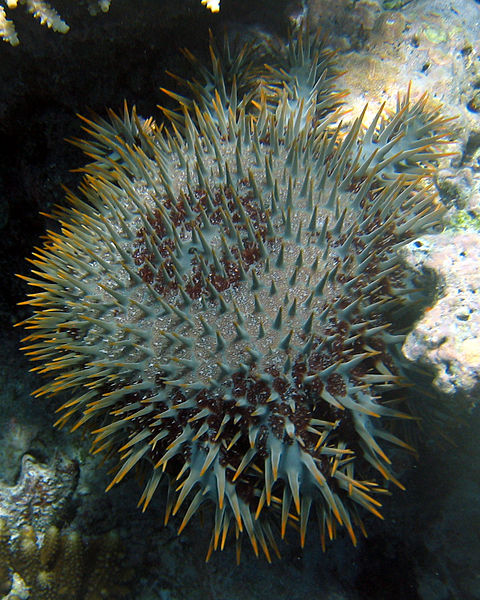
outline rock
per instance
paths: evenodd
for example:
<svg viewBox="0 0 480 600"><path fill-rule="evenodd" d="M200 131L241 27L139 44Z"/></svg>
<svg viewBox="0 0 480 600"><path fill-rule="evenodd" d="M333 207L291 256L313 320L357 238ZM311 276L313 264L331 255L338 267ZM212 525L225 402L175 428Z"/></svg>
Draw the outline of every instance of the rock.
<svg viewBox="0 0 480 600"><path fill-rule="evenodd" d="M58 454L48 465L39 464L32 456L26 454L22 460L22 468L17 484L12 486L0 482L0 516L7 521L8 525L18 531L24 525L33 525L37 531L45 531L51 524L59 521L67 508L78 481L78 463Z"/></svg>
<svg viewBox="0 0 480 600"><path fill-rule="evenodd" d="M441 290L439 300L426 311L404 343L403 352L408 359L422 363L433 368L436 373L434 384L439 391L453 399L461 397L467 409L473 408L478 402L477 394L480 382L480 234L473 232L453 232L432 236L427 236L409 245L405 254L408 263L418 270L433 270L437 276Z"/></svg>

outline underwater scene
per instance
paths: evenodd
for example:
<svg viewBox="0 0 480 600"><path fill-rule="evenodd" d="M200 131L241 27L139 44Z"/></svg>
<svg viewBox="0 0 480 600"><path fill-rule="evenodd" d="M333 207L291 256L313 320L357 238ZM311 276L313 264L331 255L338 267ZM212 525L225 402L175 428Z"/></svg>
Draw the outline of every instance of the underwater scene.
<svg viewBox="0 0 480 600"><path fill-rule="evenodd" d="M480 1L469 0L0 0L0 491L0 600L368 600L480 600Z"/></svg>

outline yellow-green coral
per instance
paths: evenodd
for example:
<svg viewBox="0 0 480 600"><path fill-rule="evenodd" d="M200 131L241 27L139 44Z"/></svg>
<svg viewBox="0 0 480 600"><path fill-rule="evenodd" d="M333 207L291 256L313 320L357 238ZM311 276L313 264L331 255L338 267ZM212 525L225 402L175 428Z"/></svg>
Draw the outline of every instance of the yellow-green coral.
<svg viewBox="0 0 480 600"><path fill-rule="evenodd" d="M467 230L471 230L480 231L480 212L473 209L471 210L463 209L456 212L448 219L447 224L449 228L456 231Z"/></svg>
<svg viewBox="0 0 480 600"><path fill-rule="evenodd" d="M50 4L44 0L0 0L0 38L14 46L19 44L19 39L16 31L14 22L8 18L5 9L16 9L19 4L25 5L27 9L35 18L39 19L41 24L53 29L55 31L61 33L67 33L70 27ZM112 0L87 0L88 4L88 9L91 14L96 14L99 12L108 12ZM201 0L201 3L213 12L218 12L220 8L220 0Z"/></svg>
<svg viewBox="0 0 480 600"><path fill-rule="evenodd" d="M111 532L93 539L83 540L77 531L63 533L56 526L52 526L43 534L37 533L31 525L22 527L17 536L4 519L0 519L0 593L6 593L11 590L14 580L21 579L29 589L30 597L35 600L116 600L125 596L128 591L126 584L130 574L124 569L122 544L117 533Z"/></svg>

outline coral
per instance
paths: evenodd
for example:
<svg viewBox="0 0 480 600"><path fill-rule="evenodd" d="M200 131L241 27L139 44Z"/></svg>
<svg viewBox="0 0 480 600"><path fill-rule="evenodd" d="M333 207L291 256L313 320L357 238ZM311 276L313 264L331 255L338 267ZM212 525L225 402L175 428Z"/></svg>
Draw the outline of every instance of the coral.
<svg viewBox="0 0 480 600"><path fill-rule="evenodd" d="M46 2L42 0L20 0L20 4L26 4L27 9L35 18L39 19L42 25L46 24L50 28L57 32L66 33L69 31L69 26L64 22L56 11ZM0 5L0 37L12 45L17 45L19 41L13 21L7 19L4 8ZM9 9L13 9L17 8L18 0L6 0L6 5Z"/></svg>
<svg viewBox="0 0 480 600"><path fill-rule="evenodd" d="M464 210L459 210L453 213L451 217L449 218L448 223L449 228L455 231L469 230L473 230L480 233L480 215L478 210L466 210L462 209Z"/></svg>
<svg viewBox="0 0 480 600"><path fill-rule="evenodd" d="M403 351L407 358L426 365L436 373L432 384L444 394L443 404L453 407L456 413L467 412L478 404L478 390L480 386L480 275L478 269L480 258L480 236L478 231L445 232L442 236L427 236L405 249L406 259L416 268L435 272L442 288L441 295L416 324L405 340Z"/></svg>
<svg viewBox="0 0 480 600"><path fill-rule="evenodd" d="M31 456L27 454L23 456L21 471L16 485L7 485L0 481L0 516L19 527L29 524L39 531L45 530L65 512L78 482L78 464L68 458L58 455L47 465L40 464Z"/></svg>
<svg viewBox="0 0 480 600"><path fill-rule="evenodd" d="M50 4L44 0L0 0L0 38L14 46L19 45L19 39L16 31L14 22L7 18L4 6L10 9L15 9L19 3L26 5L27 11L40 21L41 25L45 25L57 32L65 34L69 31L70 27ZM112 0L88 0L88 9L90 14L94 15L100 12L108 12ZM202 0L202 4L206 5L212 12L220 11L219 0Z"/></svg>
<svg viewBox="0 0 480 600"><path fill-rule="evenodd" d="M409 2L411 0L383 0L383 5L385 9L392 10L399 9Z"/></svg>
<svg viewBox="0 0 480 600"><path fill-rule="evenodd" d="M19 42L18 37L16 33L14 25L12 21L7 19L7 17L4 8L0 4L0 37L12 45L17 45Z"/></svg>
<svg viewBox="0 0 480 600"><path fill-rule="evenodd" d="M10 592L8 598L12 598L21 589L29 589L28 597L37 600L96 600L102 598L119 598L126 593L125 585L131 574L124 568L122 545L115 531L102 536L81 538L77 531L59 531L58 524L71 508L71 499L78 480L78 464L60 456L49 466L39 464L30 455L25 455L22 461L22 469L18 483L14 486L0 485L0 597Z"/></svg>
<svg viewBox="0 0 480 600"><path fill-rule="evenodd" d="M325 30L331 32L332 42L343 49L353 47L362 47L375 27L376 20L383 12L380 0L357 0L353 2L349 0L308 0L309 15L316 26L321 27Z"/></svg>
<svg viewBox="0 0 480 600"><path fill-rule="evenodd" d="M90 539L83 539L77 531L63 532L53 525L40 537L32 526L24 526L16 534L16 529L10 529L4 519L0 519L0 558L2 570L2 588L8 592L15 577L22 579L29 591L29 598L37 600L88 600L115 599L123 597L129 592L126 585L131 575L122 564L124 554L118 533L112 532Z"/></svg>
<svg viewBox="0 0 480 600"><path fill-rule="evenodd" d="M220 9L220 0L201 0L201 3L214 13L219 11Z"/></svg>
<svg viewBox="0 0 480 600"><path fill-rule="evenodd" d="M195 100L169 92L179 102L180 111L163 110L170 123L157 126L126 109L123 118L110 112L110 120L86 121L91 140L76 142L94 162L87 166L80 196L69 193L69 206L54 213L60 227L33 255L34 273L25 279L35 288L27 301L35 313L23 323L30 331L24 349L49 381L36 391L35 397L70 392L57 423L62 426L76 416L72 429L85 427L94 433L93 450L117 457L118 467L109 488L137 467L147 479L139 504L146 508L160 483L168 486L166 519L181 513L180 532L203 504L214 509L210 552L225 545L229 530L235 533L238 554L245 533L255 552L278 552L274 533L278 523L282 538L289 522L298 528L303 546L311 513L317 513L323 545L343 525L355 544L364 509L380 518L381 500L391 482L402 488L387 452L410 447L395 434L396 424L408 422L406 363L399 351L405 336L394 326L401 307L418 297L416 285L398 257L398 250L437 223L443 211L427 183L445 121L427 110L424 99L412 104L408 94L399 98L394 115L379 113L367 127L359 116L347 130L340 121L331 54L309 32L300 32L285 45L267 44L226 54L225 66L213 50L212 72L197 68L198 79L186 84Z"/></svg>

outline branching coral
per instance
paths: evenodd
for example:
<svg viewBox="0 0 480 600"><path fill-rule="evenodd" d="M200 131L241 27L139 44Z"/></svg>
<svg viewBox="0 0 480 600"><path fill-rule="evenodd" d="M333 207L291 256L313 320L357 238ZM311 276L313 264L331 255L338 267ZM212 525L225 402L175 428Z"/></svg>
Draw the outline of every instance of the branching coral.
<svg viewBox="0 0 480 600"><path fill-rule="evenodd" d="M10 9L16 9L18 3L25 4L27 9L35 18L39 19L41 24L53 29L55 32L65 33L69 31L69 27L56 11L56 10L43 0L5 0L6 6ZM17 45L19 41L13 21L7 19L4 7L0 5L0 36L12 45Z"/></svg>
<svg viewBox="0 0 480 600"><path fill-rule="evenodd" d="M220 0L201 0L201 3L214 13L219 11L220 9Z"/></svg>
<svg viewBox="0 0 480 600"><path fill-rule="evenodd" d="M5 8L10 9L16 9L18 4L24 4L29 12L44 25L60 33L67 33L71 27L63 20L54 7L44 0L0 0L0 38L14 46L19 44L19 39L15 27L14 22L8 18ZM96 14L99 12L106 12L110 9L111 0L88 0L88 9L91 14ZM220 0L202 0L202 3L213 12L218 12L220 8Z"/></svg>

